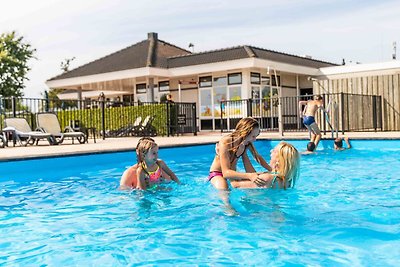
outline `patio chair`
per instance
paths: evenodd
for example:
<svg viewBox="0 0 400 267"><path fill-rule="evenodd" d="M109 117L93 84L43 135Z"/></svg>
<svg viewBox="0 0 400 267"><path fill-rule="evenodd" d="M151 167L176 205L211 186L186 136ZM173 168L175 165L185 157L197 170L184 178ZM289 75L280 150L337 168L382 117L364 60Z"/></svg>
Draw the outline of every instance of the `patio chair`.
<svg viewBox="0 0 400 267"><path fill-rule="evenodd" d="M42 139L47 139L50 145L58 144L55 137L50 133L44 133L40 131L33 131L28 123L25 118L7 118L3 121L6 127L1 131L5 134L9 134L12 135L13 141L18 143L23 146L27 146L28 144L33 145L34 143L38 144L38 141Z"/></svg>
<svg viewBox="0 0 400 267"><path fill-rule="evenodd" d="M0 148L4 148L6 143L5 139L1 134L0 136Z"/></svg>
<svg viewBox="0 0 400 267"><path fill-rule="evenodd" d="M126 126L124 126L116 130L110 130L106 131L106 136L109 137L126 136L131 135L141 126L142 118L140 115L139 118L138 116L133 124L129 124Z"/></svg>
<svg viewBox="0 0 400 267"><path fill-rule="evenodd" d="M135 136L156 136L157 134L156 128L152 125L152 123L155 117L150 115L146 117L141 125L132 131L132 135Z"/></svg>
<svg viewBox="0 0 400 267"><path fill-rule="evenodd" d="M58 143L62 143L65 138L71 138L73 144L75 137L81 145L86 142L87 138L86 134L82 132L78 131L74 131L74 129L70 126L66 126L62 132L61 127L58 119L56 113L50 113L46 112L44 113L37 113L36 116L38 129L45 133L49 133L53 135L57 139Z"/></svg>

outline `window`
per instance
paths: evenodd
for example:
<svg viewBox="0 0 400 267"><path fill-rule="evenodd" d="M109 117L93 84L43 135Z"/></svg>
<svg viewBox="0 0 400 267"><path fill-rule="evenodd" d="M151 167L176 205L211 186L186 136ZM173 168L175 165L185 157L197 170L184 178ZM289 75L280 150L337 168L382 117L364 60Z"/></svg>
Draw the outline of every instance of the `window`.
<svg viewBox="0 0 400 267"><path fill-rule="evenodd" d="M199 87L211 87L212 85L212 76L206 76L202 77L199 77Z"/></svg>
<svg viewBox="0 0 400 267"><path fill-rule="evenodd" d="M261 82L261 78L260 73L251 72L251 84L260 84Z"/></svg>
<svg viewBox="0 0 400 267"><path fill-rule="evenodd" d="M211 97L212 96L211 89L200 90L200 116L203 117L211 117L212 115L212 111L211 106L212 102Z"/></svg>
<svg viewBox="0 0 400 267"><path fill-rule="evenodd" d="M214 95L213 93L214 99L214 116L216 117L220 117L221 115L221 101L226 101L227 99L227 89L224 85L223 87L214 87Z"/></svg>
<svg viewBox="0 0 400 267"><path fill-rule="evenodd" d="M262 76L261 79L261 84L265 86L269 86L270 84L270 77L264 76Z"/></svg>
<svg viewBox="0 0 400 267"><path fill-rule="evenodd" d="M169 91L170 87L169 89L169 81L163 81L158 83L160 93L162 91Z"/></svg>
<svg viewBox="0 0 400 267"><path fill-rule="evenodd" d="M229 87L229 96L230 100L241 100L241 87L239 86L232 86L234 87Z"/></svg>
<svg viewBox="0 0 400 267"><path fill-rule="evenodd" d="M242 82L242 74L240 73L231 73L233 74L228 74L228 84L230 85L237 84L241 84Z"/></svg>
<svg viewBox="0 0 400 267"><path fill-rule="evenodd" d="M275 75L270 76L272 77L272 86L281 86L280 77L279 75L275 76ZM277 76L277 80L276 82L276 78ZM278 84L277 82L278 80Z"/></svg>
<svg viewBox="0 0 400 267"><path fill-rule="evenodd" d="M213 85L214 87L219 86L225 86L227 83L227 77L225 76L221 76L223 77L214 77L213 80Z"/></svg>
<svg viewBox="0 0 400 267"><path fill-rule="evenodd" d="M141 84L136 84L136 93L139 94L146 93L146 91L147 87L145 83Z"/></svg>
<svg viewBox="0 0 400 267"><path fill-rule="evenodd" d="M130 103L134 101L134 95L132 94L128 94L130 95L123 95L123 102L126 103Z"/></svg>
<svg viewBox="0 0 400 267"><path fill-rule="evenodd" d="M259 99L260 97L260 87L258 86L253 86L251 87L252 91L252 99Z"/></svg>

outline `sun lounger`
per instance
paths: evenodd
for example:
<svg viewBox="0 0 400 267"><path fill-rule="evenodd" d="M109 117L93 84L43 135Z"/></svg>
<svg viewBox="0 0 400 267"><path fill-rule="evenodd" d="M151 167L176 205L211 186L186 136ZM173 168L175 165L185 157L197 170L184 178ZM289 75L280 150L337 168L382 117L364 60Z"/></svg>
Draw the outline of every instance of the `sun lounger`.
<svg viewBox="0 0 400 267"><path fill-rule="evenodd" d="M135 136L156 136L157 134L156 128L152 125L153 119L154 121L154 116L150 116L149 114L144 120L142 124L132 131L132 134Z"/></svg>
<svg viewBox="0 0 400 267"><path fill-rule="evenodd" d="M45 133L49 133L56 137L58 142L61 143L63 142L65 138L71 138L73 143L75 138L82 144L86 142L87 138L86 134L78 131L74 131L72 127L69 126L65 127L64 131L61 130L61 126L55 113L37 113L36 117L37 119L37 125L40 130Z"/></svg>
<svg viewBox="0 0 400 267"><path fill-rule="evenodd" d="M12 134L14 140L20 144L24 146L31 144L32 146L36 141L36 145L40 139L47 139L50 145L58 144L55 138L51 133L44 133L40 131L33 131L28 123L25 118L7 118L3 121L6 127L2 130L4 133L8 133Z"/></svg>
<svg viewBox="0 0 400 267"><path fill-rule="evenodd" d="M129 124L116 130L110 130L106 131L106 136L109 137L113 137L128 136L133 135L134 132L138 130L141 125L142 119L139 115L139 118L138 116L133 124Z"/></svg>

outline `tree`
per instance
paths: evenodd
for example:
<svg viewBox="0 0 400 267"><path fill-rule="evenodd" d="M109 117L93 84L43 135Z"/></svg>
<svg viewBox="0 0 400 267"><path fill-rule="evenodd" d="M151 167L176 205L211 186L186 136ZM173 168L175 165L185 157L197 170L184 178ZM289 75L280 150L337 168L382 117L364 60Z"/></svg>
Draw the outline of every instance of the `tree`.
<svg viewBox="0 0 400 267"><path fill-rule="evenodd" d="M30 69L28 62L31 58L35 58L34 54L37 50L32 48L30 44L26 43L22 37L18 37L14 31L10 33L4 33L0 35L0 94L4 97L8 97L12 96L19 97L23 96L24 81L29 79L26 76Z"/></svg>
<svg viewBox="0 0 400 267"><path fill-rule="evenodd" d="M62 61L60 65L62 71L63 70L64 72L68 72L69 70L69 69L71 62L76 58L74 57L70 58L63 59L65 60L63 61Z"/></svg>
<svg viewBox="0 0 400 267"><path fill-rule="evenodd" d="M49 99L50 103L49 102L50 108L61 108L63 109L71 107L76 107L77 103L73 101L68 101L60 100L58 96L58 95L66 90L59 88L50 88L49 91L45 90L42 94L43 97ZM75 60L75 56L71 58L65 58L60 64L61 70L64 72L68 72L72 61Z"/></svg>

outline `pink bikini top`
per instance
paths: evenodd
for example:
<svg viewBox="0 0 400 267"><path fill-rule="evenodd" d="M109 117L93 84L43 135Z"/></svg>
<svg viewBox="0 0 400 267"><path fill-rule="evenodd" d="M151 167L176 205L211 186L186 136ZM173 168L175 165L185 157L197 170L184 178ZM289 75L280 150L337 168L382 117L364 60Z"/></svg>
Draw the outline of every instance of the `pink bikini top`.
<svg viewBox="0 0 400 267"><path fill-rule="evenodd" d="M154 171L148 171L145 164L142 165L144 166L142 166L144 170L148 173L150 182L156 182L161 178L162 174L161 168L160 168L158 164L157 165L157 169Z"/></svg>

